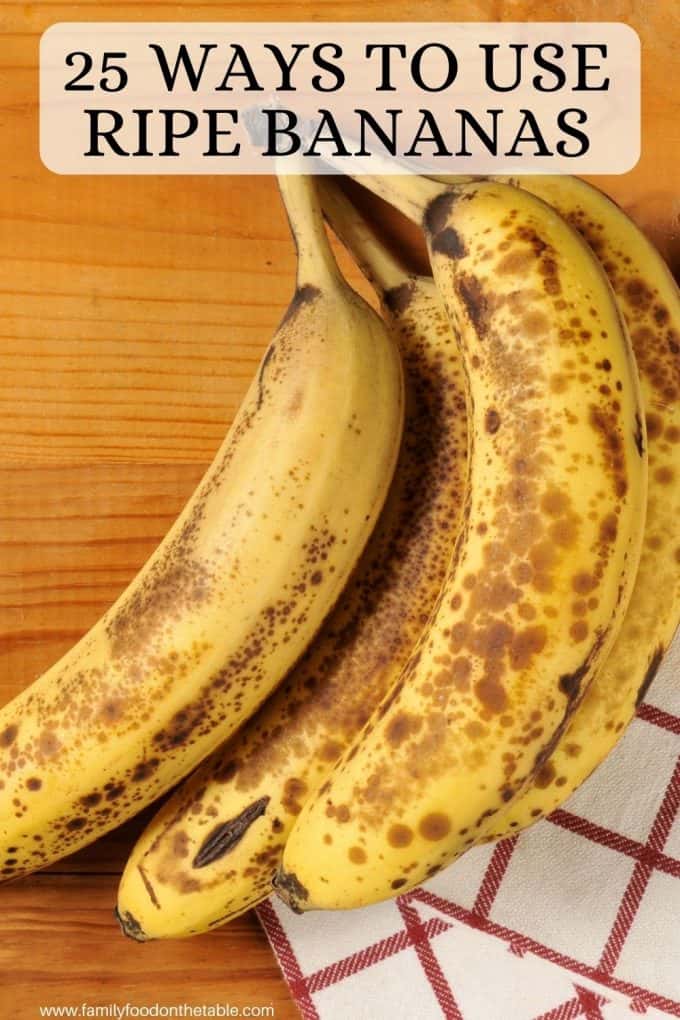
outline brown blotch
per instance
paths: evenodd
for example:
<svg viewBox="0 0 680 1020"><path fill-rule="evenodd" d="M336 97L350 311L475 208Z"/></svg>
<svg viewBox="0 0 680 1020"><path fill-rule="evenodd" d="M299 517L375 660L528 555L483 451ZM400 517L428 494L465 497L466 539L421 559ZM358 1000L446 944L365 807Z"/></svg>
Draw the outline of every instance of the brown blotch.
<svg viewBox="0 0 680 1020"><path fill-rule="evenodd" d="M351 862L358 865L365 863L367 859L366 852L361 847L353 846L348 849L348 857Z"/></svg>
<svg viewBox="0 0 680 1020"><path fill-rule="evenodd" d="M516 670L525 669L530 665L532 658L544 649L547 639L547 629L543 624L525 628L514 636L510 650L510 660L512 668Z"/></svg>
<svg viewBox="0 0 680 1020"><path fill-rule="evenodd" d="M387 833L387 839L390 845L395 848L403 848L409 846L413 839L413 832L409 827L395 822L390 828Z"/></svg>
<svg viewBox="0 0 680 1020"><path fill-rule="evenodd" d="M84 828L86 824L87 820L85 817L79 816L71 819L67 822L66 827L67 831L78 831Z"/></svg>
<svg viewBox="0 0 680 1020"><path fill-rule="evenodd" d="M402 887L407 884L407 878L397 878L391 882L391 888L396 890Z"/></svg>
<svg viewBox="0 0 680 1020"><path fill-rule="evenodd" d="M0 735L0 746L5 747L10 747L15 740L18 733L18 726L15 724L9 724Z"/></svg>
<svg viewBox="0 0 680 1020"><path fill-rule="evenodd" d="M540 789L545 789L552 783L556 775L556 771L552 762L547 762L537 771L534 782L535 786Z"/></svg>
<svg viewBox="0 0 680 1020"><path fill-rule="evenodd" d="M457 690L464 692L469 689L469 683L472 666L469 659L462 657L458 657L453 662L451 666L451 675L453 683Z"/></svg>
<svg viewBox="0 0 680 1020"><path fill-rule="evenodd" d="M505 254L501 260L496 265L495 270L499 275L518 274L525 274L536 259L533 252L525 249L516 249Z"/></svg>
<svg viewBox="0 0 680 1020"><path fill-rule="evenodd" d="M186 832L181 830L174 834L172 842L172 852L176 858L185 859L189 853L189 838Z"/></svg>
<svg viewBox="0 0 680 1020"><path fill-rule="evenodd" d="M502 713L507 706L507 696L505 690L496 677L492 675L487 674L478 681L475 686L475 694L482 705L490 711L496 714Z"/></svg>
<svg viewBox="0 0 680 1020"><path fill-rule="evenodd" d="M255 801L233 818L215 827L206 838L199 849L192 863L192 868L202 868L221 858L238 844L253 823L265 813L270 799L267 795Z"/></svg>
<svg viewBox="0 0 680 1020"><path fill-rule="evenodd" d="M160 763L159 759L155 757L154 758L138 763L133 772L131 778L132 782L141 782L149 778L157 769Z"/></svg>
<svg viewBox="0 0 680 1020"><path fill-rule="evenodd" d="M38 746L41 753L47 758L52 757L60 750L61 744L53 731L48 730L44 730L41 734L38 741Z"/></svg>
<svg viewBox="0 0 680 1020"><path fill-rule="evenodd" d="M550 377L549 383L551 391L556 394L564 393L568 387L568 377L562 373L553 373Z"/></svg>
<svg viewBox="0 0 680 1020"><path fill-rule="evenodd" d="M306 284L297 288L293 297L281 321L280 326L293 319L305 305L313 303L321 294L319 288L310 284ZM273 344L267 352L261 366L260 373L264 369L273 349Z"/></svg>
<svg viewBox="0 0 680 1020"><path fill-rule="evenodd" d="M35 777L30 777L26 782L26 786L29 790L34 791L41 789L42 785L42 779Z"/></svg>
<svg viewBox="0 0 680 1020"><path fill-rule="evenodd" d="M544 313L537 310L534 310L525 314L522 318L521 323L521 327L524 335L530 338L536 338L542 336L549 331L550 325L548 318Z"/></svg>
<svg viewBox="0 0 680 1020"><path fill-rule="evenodd" d="M577 519L575 514L555 520L549 528L549 533L550 537L558 547L567 549L574 546L578 535L578 530Z"/></svg>
<svg viewBox="0 0 680 1020"><path fill-rule="evenodd" d="M571 624L569 633L572 639L576 642L581 642L587 637L589 629L586 620L580 619Z"/></svg>
<svg viewBox="0 0 680 1020"><path fill-rule="evenodd" d="M215 779L220 783L226 783L232 780L238 771L239 765L238 761L232 759L227 762L218 769L215 773Z"/></svg>
<svg viewBox="0 0 680 1020"><path fill-rule="evenodd" d="M600 541L606 544L611 544L616 540L618 529L618 519L615 513L609 513L601 521L599 534L600 536Z"/></svg>
<svg viewBox="0 0 680 1020"><path fill-rule="evenodd" d="M456 200L456 195L452 192L443 192L431 201L427 207L424 217L424 225L427 232L432 236L436 235L446 227L454 205Z"/></svg>
<svg viewBox="0 0 680 1020"><path fill-rule="evenodd" d="M662 485L669 485L673 480L674 476L674 472L672 467L666 465L658 468L654 474L655 481Z"/></svg>
<svg viewBox="0 0 680 1020"><path fill-rule="evenodd" d="M645 283L640 278L634 278L627 281L624 288L625 297L629 304L634 308L638 310L645 310L649 308L653 298L653 293Z"/></svg>
<svg viewBox="0 0 680 1020"><path fill-rule="evenodd" d="M295 777L291 777L285 783L283 789L283 793L281 802L286 811L291 814L299 814L302 808L302 803L301 803L308 791L307 784L302 780Z"/></svg>
<svg viewBox="0 0 680 1020"><path fill-rule="evenodd" d="M95 791L80 798L79 802L84 808L89 809L97 806L102 801L102 793Z"/></svg>
<svg viewBox="0 0 680 1020"><path fill-rule="evenodd" d="M124 713L125 703L124 699L120 698L112 698L102 704L99 713L99 718L106 724L112 724L120 720Z"/></svg>
<svg viewBox="0 0 680 1020"><path fill-rule="evenodd" d="M591 649L587 657L576 670L569 674L564 674L560 676L558 683L559 689L567 698L569 703L575 700L578 696L580 692L581 682L588 672L590 668L593 657L598 652L604 636L600 635ZM561 732L556 735L555 746ZM551 749L549 753L553 753Z"/></svg>
<svg viewBox="0 0 680 1020"><path fill-rule="evenodd" d="M587 594L594 590L597 586L597 581L589 572L579 572L572 577L572 589L577 593L583 595Z"/></svg>
<svg viewBox="0 0 680 1020"><path fill-rule="evenodd" d="M556 487L552 487L545 492L541 500L541 509L548 515L552 517L558 517L566 514L570 506L570 498L568 494Z"/></svg>
<svg viewBox="0 0 680 1020"><path fill-rule="evenodd" d="M533 575L533 567L528 563L523 561L513 566L512 573L513 578L517 584L522 585L528 583L531 579Z"/></svg>
<svg viewBox="0 0 680 1020"><path fill-rule="evenodd" d="M399 747L405 739L412 734L417 732L423 722L419 717L402 711L392 719L386 728L385 736L388 742L395 747Z"/></svg>
<svg viewBox="0 0 680 1020"><path fill-rule="evenodd" d="M600 434L600 442L607 469L613 478L615 494L621 499L626 493L628 485L623 444L618 429L618 424L615 411L611 410L607 411L593 404L590 409L589 416L589 421L594 430Z"/></svg>
<svg viewBox="0 0 680 1020"><path fill-rule="evenodd" d="M537 543L530 548L529 553L529 559L532 567L536 575L542 575L547 574L556 563L557 555L556 551L552 542L546 540Z"/></svg>
<svg viewBox="0 0 680 1020"><path fill-rule="evenodd" d="M321 570L317 570L312 573L310 579L310 583L315 586L319 585L323 578L323 573Z"/></svg>
<svg viewBox="0 0 680 1020"><path fill-rule="evenodd" d="M483 658L496 659L502 657L507 646L512 639L514 631L510 625L500 619L484 627L477 630L470 636L469 646L473 652Z"/></svg>
<svg viewBox="0 0 680 1020"><path fill-rule="evenodd" d="M501 423L501 419L498 412L494 407L487 410L485 418L485 428L488 433L493 435L498 432Z"/></svg>
<svg viewBox="0 0 680 1020"><path fill-rule="evenodd" d="M468 316L480 337L484 336L488 329L490 313L489 302L477 278L469 274L461 274L455 281L456 290L467 311Z"/></svg>
<svg viewBox="0 0 680 1020"><path fill-rule="evenodd" d="M384 293L384 302L388 309L396 315L404 312L409 306L413 298L415 288L415 284L413 280L409 281L389 289Z"/></svg>
<svg viewBox="0 0 680 1020"><path fill-rule="evenodd" d="M335 762L340 756L342 752L342 746L337 741L327 740L320 750L319 755L322 760L329 762Z"/></svg>
<svg viewBox="0 0 680 1020"><path fill-rule="evenodd" d="M635 424L634 439L637 451L641 458L644 454L644 436L642 422L640 415L636 411L635 418Z"/></svg>
<svg viewBox="0 0 680 1020"><path fill-rule="evenodd" d="M647 669L642 683L638 691L636 698L636 707L639 706L644 699L659 668L665 651L664 646L659 646L654 652Z"/></svg>
<svg viewBox="0 0 680 1020"><path fill-rule="evenodd" d="M487 731L485 727L477 720L472 719L465 726L465 731L468 737L473 740L479 739L486 735Z"/></svg>
<svg viewBox="0 0 680 1020"><path fill-rule="evenodd" d="M419 824L419 833L423 838L433 842L438 841L446 837L449 833L451 829L451 823L449 818L446 814L439 812L432 812L422 818Z"/></svg>

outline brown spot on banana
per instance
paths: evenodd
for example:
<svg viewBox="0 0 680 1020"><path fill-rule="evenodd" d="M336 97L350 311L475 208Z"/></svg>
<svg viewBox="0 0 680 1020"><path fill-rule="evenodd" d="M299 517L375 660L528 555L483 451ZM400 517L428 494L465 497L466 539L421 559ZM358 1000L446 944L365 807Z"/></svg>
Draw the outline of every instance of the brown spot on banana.
<svg viewBox="0 0 680 1020"><path fill-rule="evenodd" d="M640 705L644 699L659 669L665 650L664 646L659 646L654 652L651 659L642 682L639 688L636 699L636 706Z"/></svg>
<svg viewBox="0 0 680 1020"><path fill-rule="evenodd" d="M265 814L269 801L269 797L262 797L247 807L237 816L219 825L206 837L192 863L193 868L203 868L227 854L244 836L254 822Z"/></svg>

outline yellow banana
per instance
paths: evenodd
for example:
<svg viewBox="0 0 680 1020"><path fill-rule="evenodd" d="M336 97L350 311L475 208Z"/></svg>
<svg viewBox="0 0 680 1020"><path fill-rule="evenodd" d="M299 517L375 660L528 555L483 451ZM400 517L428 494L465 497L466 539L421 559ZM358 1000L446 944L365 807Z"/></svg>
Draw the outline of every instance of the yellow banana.
<svg viewBox="0 0 680 1020"><path fill-rule="evenodd" d="M5 879L29 873L89 842L133 814L179 780L247 718L300 655L338 597L379 515L396 462L403 411L401 368L397 348L377 315L344 283L332 257L312 182L305 177L287 177L280 182L299 253L296 293L223 444L207 474L168 535L118 601L64 658L0 711L0 869Z"/></svg>
<svg viewBox="0 0 680 1020"><path fill-rule="evenodd" d="M517 179L516 184L549 203L581 234L599 258L609 278L630 333L639 371L643 406L646 413L649 468L647 511L643 548L631 600L619 635L606 661L597 673L565 736L537 775L535 783L496 821L493 838L505 837L527 826L559 806L580 785L613 748L649 686L676 629L680 615L680 409L680 292L663 260L647 238L616 204L592 186L574 177L530 176Z"/></svg>
<svg viewBox="0 0 680 1020"><path fill-rule="evenodd" d="M397 677L420 633L443 582L461 507L465 473L467 434L462 366L454 338L432 280L410 275L393 259L336 186L322 184L323 208L378 290L389 326L398 340L404 362L407 400L403 444L392 486L379 521L350 584L314 642L290 676L253 719L194 773L153 819L131 853L119 889L117 910L125 930L139 940L193 935L232 918L271 893L271 878L301 803L324 781L333 764Z"/></svg>
<svg viewBox="0 0 680 1020"><path fill-rule="evenodd" d="M552 752L599 665L610 650L628 602L640 552L646 492L646 458L637 379L627 337L610 288L599 264L577 233L544 202L506 184L484 181L447 189L421 178L365 177L361 180L424 226L435 279L457 333L469 381L470 456L467 500L450 570L433 615L399 681L317 793L302 809L285 848L276 888L295 909L350 908L390 897L423 881L476 842L491 819L521 793Z"/></svg>

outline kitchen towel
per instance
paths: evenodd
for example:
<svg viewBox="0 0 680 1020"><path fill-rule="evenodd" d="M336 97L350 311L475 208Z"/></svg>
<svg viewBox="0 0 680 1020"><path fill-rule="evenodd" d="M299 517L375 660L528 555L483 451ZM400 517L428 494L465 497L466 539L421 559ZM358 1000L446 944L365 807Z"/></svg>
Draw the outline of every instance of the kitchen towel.
<svg viewBox="0 0 680 1020"><path fill-rule="evenodd" d="M259 914L291 992L305 1020L568 1020L625 1020L680 1017L680 637L679 633L621 742L584 785L550 817L519 836L472 850L423 886L391 901L354 911L315 912L297 916L274 897L259 907Z"/></svg>

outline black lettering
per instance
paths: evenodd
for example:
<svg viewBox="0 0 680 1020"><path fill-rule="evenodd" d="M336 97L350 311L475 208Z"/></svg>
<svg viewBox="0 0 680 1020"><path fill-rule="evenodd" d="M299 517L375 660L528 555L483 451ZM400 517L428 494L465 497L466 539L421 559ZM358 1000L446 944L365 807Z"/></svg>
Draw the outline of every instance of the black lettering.
<svg viewBox="0 0 680 1020"><path fill-rule="evenodd" d="M313 54L313 59L316 66L329 72L334 77L335 81L334 85L323 86L321 75L314 75L312 79L312 85L316 91L325 92L335 92L342 88L345 82L345 74L339 66L327 60L322 54L323 49L330 49L336 59L340 58L343 52L341 46L331 43L322 43L314 47Z"/></svg>
<svg viewBox="0 0 680 1020"><path fill-rule="evenodd" d="M259 83L245 50L239 43L232 44L233 54L221 84L214 91L233 91L233 87L229 84L230 78L246 78L249 83L241 88L243 92L259 91L265 91Z"/></svg>
<svg viewBox="0 0 680 1020"><path fill-rule="evenodd" d="M130 154L122 147L114 136L124 126L124 118L120 112L113 110L100 110L86 109L85 112L89 119L89 137L90 141L89 148L83 155L88 156L104 156L105 154L99 147L99 140L106 140L111 151L120 156L129 156ZM104 128L100 123L100 119L103 115L112 118L113 127Z"/></svg>
<svg viewBox="0 0 680 1020"><path fill-rule="evenodd" d="M376 87L375 91L395 91L396 87L392 85L391 76L391 50L396 50L402 58L406 58L406 46L402 44L375 43L366 45L365 54L368 60L374 51L379 51L381 55L380 63L381 71L380 84Z"/></svg>
<svg viewBox="0 0 680 1020"><path fill-rule="evenodd" d="M527 49L527 44L510 44L510 49L515 50L515 78L511 84L501 85L496 81L495 72L495 51L500 48L498 44L478 44L484 53L484 75L486 85L495 92L510 92L517 88L521 81L522 73L522 51Z"/></svg>
<svg viewBox="0 0 680 1020"><path fill-rule="evenodd" d="M286 109L279 109L263 108L262 112L267 121L267 147L263 151L262 156L287 156L298 152L301 146L300 136L293 130L296 126L298 119L295 113ZM290 146L286 151L282 151L278 148L277 143L279 136L286 136L290 141ZM278 123L282 117L288 118L286 124Z"/></svg>
<svg viewBox="0 0 680 1020"><path fill-rule="evenodd" d="M199 122L197 114L188 110L170 110L164 109L159 111L164 124L163 132L164 142L164 148L159 152L160 156L176 157L180 154L173 145L176 140L189 137L196 132ZM186 126L184 130L180 130L176 123L176 119L180 116L186 118Z"/></svg>
<svg viewBox="0 0 680 1020"><path fill-rule="evenodd" d="M411 61L411 75L418 87L430 93L444 91L455 81L458 71L458 62L454 53L446 44L436 43L426 43L415 52ZM425 52L434 48L440 50L446 55L447 67L445 80L439 86L430 86L425 83L422 76L422 62Z"/></svg>
<svg viewBox="0 0 680 1020"><path fill-rule="evenodd" d="M233 147L227 152L218 150L218 137L232 134L232 128L218 128L218 117L223 114L231 118L232 125L238 123L238 111L231 109L208 109L203 111L208 116L208 124L209 142L208 147L203 153L204 156L238 156L240 153L240 143L234 143Z"/></svg>
<svg viewBox="0 0 680 1020"><path fill-rule="evenodd" d="M181 67L185 74L192 92L196 92L199 87L209 52L216 48L216 44L200 44L203 52L198 70L194 67L185 43L179 46L173 69L171 71L163 48L158 44L153 43L148 45L155 53L167 92L172 92L177 82L177 77Z"/></svg>
<svg viewBox="0 0 680 1020"><path fill-rule="evenodd" d="M363 156L371 155L371 151L366 148L366 131L367 127L376 135L384 149L392 156L397 156L397 116L404 111L397 109L387 109L383 112L391 118L391 128L389 134L369 111L362 109L353 110L360 117L360 146L354 155Z"/></svg>
<svg viewBox="0 0 680 1020"><path fill-rule="evenodd" d="M543 75L536 75L533 79L534 88L541 92L552 92L557 91L563 87L566 81L566 75L563 69L557 64L543 57L543 52L551 48L555 59L561 59L564 55L564 50L561 45L554 43L544 43L537 47L534 54L535 63L540 68L550 73L556 79L552 85L547 84Z"/></svg>
<svg viewBox="0 0 680 1020"><path fill-rule="evenodd" d="M589 71L601 70L601 64L587 64L588 55L587 52L589 49L598 51L602 57L606 59L608 54L607 46L598 44L573 44L573 48L577 51L577 84L573 87L572 91L609 91L610 77L605 77L600 84L588 84L587 79L587 75Z"/></svg>
<svg viewBox="0 0 680 1020"><path fill-rule="evenodd" d="M321 108L318 112L321 116L319 123L315 131L310 144L305 153L308 156L320 156L324 154L316 150L317 143L330 143L335 145L335 152L325 155L340 156L351 156L350 151L345 144L340 130L337 125L331 112ZM322 134L326 129L329 134Z"/></svg>
<svg viewBox="0 0 680 1020"><path fill-rule="evenodd" d="M568 151L566 142L561 140L556 143L556 149L559 154L565 157L574 158L584 154L590 149L590 140L588 135L569 124L568 115L574 114L577 123L582 124L586 123L587 119L587 115L584 110L576 108L568 108L563 110L558 114L557 121L558 126L563 133L577 140L580 144L576 151Z"/></svg>
<svg viewBox="0 0 680 1020"><path fill-rule="evenodd" d="M410 148L403 154L406 156L420 156L423 154L415 148L422 142L431 142L436 146L436 150L431 154L435 156L451 156L454 154L447 148L435 118L431 111L426 109L419 109L417 112L423 115ZM426 133L429 128L429 137Z"/></svg>
<svg viewBox="0 0 680 1020"><path fill-rule="evenodd" d="M291 72L301 53L305 50L309 48L309 44L292 43L292 47L294 52L292 57L288 61L281 51L279 47L274 44L265 43L263 48L269 50L273 55L277 62L282 73L281 85L277 86L275 91L296 91L291 82Z"/></svg>
<svg viewBox="0 0 680 1020"><path fill-rule="evenodd" d="M498 151L498 117L503 113L502 109L487 109L485 112L492 117L492 134L488 134L473 114L469 110L459 109L455 111L460 117L461 122L460 133L460 147L455 154L461 156L470 156L474 154L468 149L466 129L469 125L490 154L497 155Z"/></svg>
<svg viewBox="0 0 680 1020"><path fill-rule="evenodd" d="M543 138L539 125L535 116L530 110L525 109L521 109L519 113L523 114L523 118L513 144L509 150L505 152L505 156L520 156L524 154L516 148L522 143L527 142L533 143L536 149L532 155L539 156L552 156L551 151ZM529 133L525 135L525 130L528 126Z"/></svg>
<svg viewBox="0 0 680 1020"><path fill-rule="evenodd" d="M137 149L131 154L136 157L153 156L153 152L148 148L148 122L154 111L150 109L135 109L131 112L137 116L138 124L138 129L137 133L138 139L138 144Z"/></svg>

